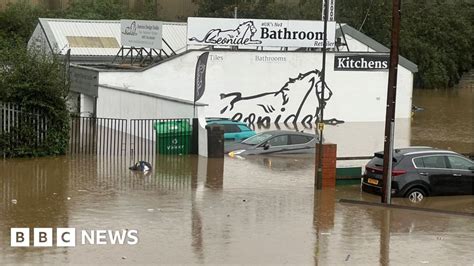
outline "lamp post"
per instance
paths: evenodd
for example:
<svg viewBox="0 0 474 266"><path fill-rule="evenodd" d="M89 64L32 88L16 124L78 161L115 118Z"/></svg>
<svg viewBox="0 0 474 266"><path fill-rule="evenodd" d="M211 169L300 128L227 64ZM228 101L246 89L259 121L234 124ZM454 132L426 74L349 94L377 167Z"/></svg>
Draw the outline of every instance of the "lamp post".
<svg viewBox="0 0 474 266"><path fill-rule="evenodd" d="M319 121L318 125L319 133L319 146L316 150L319 157L317 159L318 162L317 167L318 167L316 175L315 185L318 190L322 190L322 181L323 177L322 174L323 142L324 120L325 95L326 81L325 83L326 63L327 37L328 8L328 0L324 0L324 9L323 11L324 15L323 17L324 23L323 46L322 51L323 57L322 61L321 78L321 82L322 86L321 91L321 97L319 100ZM319 155L318 153L319 148Z"/></svg>
<svg viewBox="0 0 474 266"><path fill-rule="evenodd" d="M389 74L387 96L386 114L385 123L384 149L383 168L383 177L382 198L380 202L390 204L391 202L391 189L392 173L393 151L393 145L395 122L396 93L397 89L397 79L399 52L400 26L401 8L401 0L392 0L392 21L391 44L390 57Z"/></svg>

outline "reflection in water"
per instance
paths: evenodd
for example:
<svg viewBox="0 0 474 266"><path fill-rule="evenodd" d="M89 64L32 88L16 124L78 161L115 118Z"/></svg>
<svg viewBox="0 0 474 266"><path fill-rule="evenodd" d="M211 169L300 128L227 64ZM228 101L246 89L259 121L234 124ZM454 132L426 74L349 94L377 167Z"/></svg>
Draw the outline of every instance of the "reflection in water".
<svg viewBox="0 0 474 266"><path fill-rule="evenodd" d="M261 165L266 168L273 171L289 171L289 172L297 170L310 170L314 169L314 154L300 154L298 155L277 155L269 156L261 155L253 156L248 159L250 163L257 164Z"/></svg>
<svg viewBox="0 0 474 266"><path fill-rule="evenodd" d="M357 198L356 194L352 193L350 189L338 188L335 192L331 190L315 192L313 207L313 225L315 233L315 264L330 265L338 265L344 263L358 264L365 265L377 262L381 265L399 264L436 263L444 264L449 263L453 251L459 251L454 262L465 261L469 263L474 261L474 254L471 250L472 243L467 243L474 240L474 225L472 219L440 214L412 211L387 209L382 207L373 207L357 205L335 203L341 198ZM474 199L471 195L462 197L448 197L428 198L428 205L441 210L443 206L451 209L457 204L457 210L465 210L474 207ZM371 201L378 201L378 197L361 193L358 197L362 200ZM460 242L455 244L447 239L452 240L456 239ZM452 248L446 250L446 245L453 245ZM379 250L378 255L373 252ZM400 199L400 205L404 199ZM442 201L446 204L438 204ZM470 201L466 204L461 203Z"/></svg>
<svg viewBox="0 0 474 266"><path fill-rule="evenodd" d="M213 264L305 264L338 265L345 263L360 265L373 264L417 264L423 262L446 264L456 263L470 265L474 262L472 247L474 240L474 223L472 218L369 207L346 205L337 202L340 198L379 202L379 197L361 192L358 186L338 187L334 190L313 192L314 158L258 156L245 160L225 159L210 159L194 156L158 156L151 158L139 158L152 162L154 170L148 175L128 171L133 159L120 157L73 156L35 159L17 159L0 161L0 263L53 264L77 263L138 264L148 263ZM450 92L415 92L414 103L426 109L416 114L413 123L412 143L416 145L431 145L463 152L472 151L472 101L472 88ZM70 249L54 248L9 248L10 227L73 227L79 229L139 229L140 243L135 246L79 246ZM381 148L384 123L346 123L340 125L327 127L327 139L332 138L347 154L338 151L338 156L365 155ZM456 196L427 198L420 207L474 213L474 196ZM398 124L397 146L407 146L410 142L410 122ZM404 199L394 198L393 204L408 204Z"/></svg>
<svg viewBox="0 0 474 266"><path fill-rule="evenodd" d="M180 156L165 155L156 157L154 175L157 180L159 180L162 187L171 190L177 190L190 189L192 182L192 178L195 174L196 171L197 173L196 164L192 162L196 160L196 156Z"/></svg>
<svg viewBox="0 0 474 266"><path fill-rule="evenodd" d="M204 263L204 253L203 224L200 209L196 201L197 196L198 192L196 191L198 187L196 181L196 186L193 186L192 199L191 216L192 222L191 227L191 231L192 243L193 251L197 258L199 263ZM206 174L205 175L205 188L207 188L216 191L221 190L223 187L224 159L214 158L200 158L197 160L207 161L207 166L204 170ZM202 193L206 193L205 189Z"/></svg>
<svg viewBox="0 0 474 266"><path fill-rule="evenodd" d="M333 228L334 228L335 210L335 204L336 200L335 195L335 190L333 189L320 190L314 189L313 214L313 224L315 232L315 240L316 238L314 257L316 266L318 265L321 254L327 253L327 248L328 246L327 241L329 234L330 236Z"/></svg>
<svg viewBox="0 0 474 266"><path fill-rule="evenodd" d="M207 168L206 183L206 187L212 189L222 189L223 187L223 183L224 177L223 179L224 169L224 159L222 158L208 158L207 161Z"/></svg>
<svg viewBox="0 0 474 266"><path fill-rule="evenodd" d="M48 159L42 158L40 159L24 159L0 162L0 196L1 200L0 211L0 247L5 247L9 246L10 232L10 227L67 227L69 223L69 218L67 209L68 179L69 161L60 158ZM22 261L26 251L20 249L19 252L11 254L16 261ZM38 255L44 252L38 249L29 251L33 253L29 255ZM61 257L61 250L50 250L50 253ZM0 251L0 261L4 261L2 258L7 255Z"/></svg>
<svg viewBox="0 0 474 266"><path fill-rule="evenodd" d="M195 156L159 156L153 163L153 172L145 174L128 170L129 160L123 157L72 156L66 157L31 159L16 159L0 161L0 262L35 262L27 258L39 254L49 254L52 258L51 262L60 262L65 260L69 250L54 248L46 249L2 249L9 246L10 227L46 227L50 228L73 227L92 229L103 229L99 224L105 222L107 229L116 227L116 220L141 205L146 209L134 195L150 191L167 194L173 191L188 191L199 186L199 182L209 188L223 189L223 160L199 158ZM193 237L193 247L203 247L199 240L200 216L193 203ZM199 177L198 161L202 161L205 168L199 170L205 174ZM123 193L127 193L128 204L122 205ZM138 220L143 214L131 216ZM131 224L118 228L116 229L129 228ZM165 206L173 203L167 202ZM117 213L117 207L121 208Z"/></svg>
<svg viewBox="0 0 474 266"><path fill-rule="evenodd" d="M397 210L393 210L387 220L385 209L339 204L337 200L344 198L379 202L379 197L360 192L359 186L346 186L314 194L313 167L304 167L306 161L285 161L281 158L254 157L257 163L249 160L209 159L195 156L161 157L153 161L153 171L150 176L128 171L129 162L117 158L75 157L11 160L0 161L0 260L1 264L16 263L31 263L52 264L79 263L138 264L148 263L167 264L173 263L186 264L281 264L285 263L304 264L339 265L345 263L365 265L383 263L397 264L418 263L423 260L449 265L454 257L459 264L472 264L474 257L471 246L474 241L474 224L470 218ZM9 229L17 226L72 227L79 229L138 229L140 241L137 246L95 246L79 245L72 249L52 248L9 248ZM427 203L429 207L462 211L473 210L474 196L435 198Z"/></svg>
<svg viewBox="0 0 474 266"><path fill-rule="evenodd" d="M391 210L384 210L382 216L380 230L380 254L379 261L381 265L389 265L390 259L390 230L391 226L390 224L391 214Z"/></svg>

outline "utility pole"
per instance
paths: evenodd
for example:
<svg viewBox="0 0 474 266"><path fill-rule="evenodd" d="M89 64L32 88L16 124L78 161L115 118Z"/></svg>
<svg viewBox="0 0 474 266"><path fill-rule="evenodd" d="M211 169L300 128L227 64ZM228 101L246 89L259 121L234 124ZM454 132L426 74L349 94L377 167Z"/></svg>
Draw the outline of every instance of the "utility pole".
<svg viewBox="0 0 474 266"><path fill-rule="evenodd" d="M319 151L319 158L317 158L318 163L317 166L318 167L315 178L315 185L318 190L322 190L322 181L323 177L322 173L323 161L322 163L323 157L323 141L324 119L325 95L326 84L325 80L326 66L326 61L327 39L327 33L328 11L328 0L324 0L324 24L323 47L322 51L323 55L321 74L321 81L322 87L321 96L319 104L320 113L318 126L319 132L319 148L315 150L317 155Z"/></svg>
<svg viewBox="0 0 474 266"><path fill-rule="evenodd" d="M401 8L401 0L392 0L392 23L391 42L390 59L389 74L387 96L387 100L385 124L384 151L383 170L382 203L391 204L391 185L392 177L393 147L395 123L396 98L399 51L400 28Z"/></svg>

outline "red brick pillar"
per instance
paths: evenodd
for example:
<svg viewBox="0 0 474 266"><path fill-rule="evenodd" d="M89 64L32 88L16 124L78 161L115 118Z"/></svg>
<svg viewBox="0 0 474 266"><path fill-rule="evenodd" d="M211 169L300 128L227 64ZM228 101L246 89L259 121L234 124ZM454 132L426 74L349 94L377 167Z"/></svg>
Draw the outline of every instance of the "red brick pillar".
<svg viewBox="0 0 474 266"><path fill-rule="evenodd" d="M336 144L327 143L323 144L322 172L322 188L335 188L336 184L336 166L337 146ZM319 167L320 149L318 143L316 146L316 167L315 171L317 171Z"/></svg>

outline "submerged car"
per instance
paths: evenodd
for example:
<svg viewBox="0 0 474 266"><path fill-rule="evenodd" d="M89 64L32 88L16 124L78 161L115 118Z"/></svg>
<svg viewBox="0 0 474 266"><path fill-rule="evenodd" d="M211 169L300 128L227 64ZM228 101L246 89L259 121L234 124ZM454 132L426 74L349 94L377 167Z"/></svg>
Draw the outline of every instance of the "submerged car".
<svg viewBox="0 0 474 266"><path fill-rule="evenodd" d="M393 155L392 184L392 196L397 197L407 197L411 202L416 203L421 202L427 196L468 195L473 195L474 177L474 162L471 160L453 151L440 150L429 147L412 147L403 149L395 149ZM371 161L366 165L363 177L362 188L363 191L375 194L381 194L383 183L382 177L383 173L383 152L377 152Z"/></svg>
<svg viewBox="0 0 474 266"><path fill-rule="evenodd" d="M302 132L288 131L279 131L277 130L273 131L269 131L260 133L241 142L226 144L223 151L231 156L239 155L239 156L263 154L291 154L314 153L316 144L319 139L316 135Z"/></svg>
<svg viewBox="0 0 474 266"><path fill-rule="evenodd" d="M218 125L223 127L224 131L224 140L238 141L241 140L246 139L249 137L256 135L256 132L248 127L246 123L231 120L223 118L207 118L207 125Z"/></svg>

